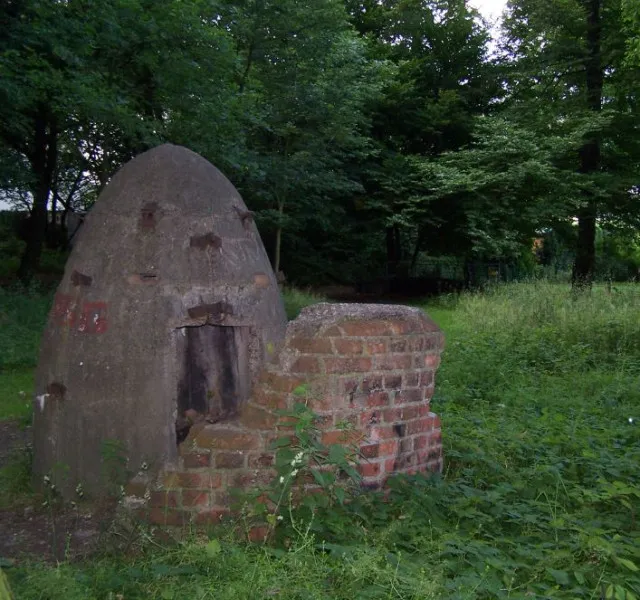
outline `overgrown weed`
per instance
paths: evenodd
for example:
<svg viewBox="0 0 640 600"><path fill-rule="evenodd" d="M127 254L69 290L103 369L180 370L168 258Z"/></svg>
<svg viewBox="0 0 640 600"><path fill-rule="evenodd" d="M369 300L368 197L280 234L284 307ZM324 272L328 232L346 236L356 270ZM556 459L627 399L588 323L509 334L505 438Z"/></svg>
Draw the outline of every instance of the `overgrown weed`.
<svg viewBox="0 0 640 600"><path fill-rule="evenodd" d="M286 313L289 320L292 320L296 318L304 307L317 303L327 301L324 297L315 293L309 289L303 290L288 286L284 286L281 290Z"/></svg>
<svg viewBox="0 0 640 600"><path fill-rule="evenodd" d="M292 529L284 518L281 533L271 545L246 546L219 529L212 538L187 539L171 549L153 546L125 559L113 556L77 565L11 569L9 573L19 598L223 598L403 598L482 599L619 598L630 600L640 597L640 423L640 289L630 286L619 292L596 289L591 296L573 300L568 286L539 283L506 285L477 295L462 294L452 306L436 307L447 316L447 347L437 379L433 409L442 416L446 468L442 477L399 477L390 482L391 495L367 494L354 495L349 502L314 506L313 512L291 508L291 518L303 526Z"/></svg>

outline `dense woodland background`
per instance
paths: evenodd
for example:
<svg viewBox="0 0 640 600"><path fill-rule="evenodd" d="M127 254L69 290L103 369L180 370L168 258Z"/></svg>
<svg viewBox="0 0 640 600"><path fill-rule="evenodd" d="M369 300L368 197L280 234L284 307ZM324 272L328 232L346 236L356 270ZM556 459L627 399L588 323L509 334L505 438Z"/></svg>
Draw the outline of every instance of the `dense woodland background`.
<svg viewBox="0 0 640 600"><path fill-rule="evenodd" d="M490 265L489 274L572 273L574 284L589 285L594 278L631 279L640 274L640 4L635 0L511 0L497 41L491 42L488 25L464 0L166 0L4 0L0 10L0 196L29 219L3 214L0 253L16 257L16 274L25 281L44 268L48 251L64 251L68 239L59 217L86 210L115 171L133 156L164 141L182 144L204 155L230 177L256 216L275 269L299 285L429 277L470 280L475 265Z"/></svg>

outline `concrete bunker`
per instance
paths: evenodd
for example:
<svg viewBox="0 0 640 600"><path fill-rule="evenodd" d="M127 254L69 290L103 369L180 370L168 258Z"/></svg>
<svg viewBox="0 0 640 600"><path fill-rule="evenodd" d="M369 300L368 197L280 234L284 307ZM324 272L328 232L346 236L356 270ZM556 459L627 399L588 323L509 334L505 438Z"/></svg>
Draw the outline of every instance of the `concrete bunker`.
<svg viewBox="0 0 640 600"><path fill-rule="evenodd" d="M186 437L193 422L216 422L233 418L249 396L263 365L276 357L285 335L286 317L276 280L250 212L231 183L209 162L185 148L167 144L144 153L123 166L106 187L87 216L65 268L44 333L37 375L34 426L34 469L38 480L65 465L56 485L66 497L73 497L76 486L81 483L88 496L103 491L104 443L116 441L128 459L127 470L135 473L143 466L154 473L178 461L180 437Z"/></svg>
<svg viewBox="0 0 640 600"><path fill-rule="evenodd" d="M365 487L382 487L391 474L442 470L441 422L429 407L444 341L441 331L423 311L405 306L321 304L305 308L297 319L287 324L280 292L251 214L230 182L206 160L184 148L164 144L127 163L107 186L86 219L58 289L43 338L37 375L34 417L34 470L37 482L45 475L57 477L56 466L64 464L64 474L55 480L64 497L73 498L78 484L90 496L103 494L103 443L116 441L127 455L125 500L151 522L170 525L215 522L230 510L228 490L265 484L274 477L274 441L291 427L282 412L300 401L300 385L309 392L304 399L317 415L324 444L346 443L340 423L352 424L348 442L360 448L359 468Z"/></svg>

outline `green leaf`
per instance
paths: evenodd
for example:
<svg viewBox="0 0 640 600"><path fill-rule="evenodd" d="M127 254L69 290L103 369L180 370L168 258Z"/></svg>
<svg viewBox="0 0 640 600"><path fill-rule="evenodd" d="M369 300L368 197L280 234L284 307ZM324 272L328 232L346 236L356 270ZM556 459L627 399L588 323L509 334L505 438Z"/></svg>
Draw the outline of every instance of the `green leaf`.
<svg viewBox="0 0 640 600"><path fill-rule="evenodd" d="M639 570L638 566L632 561L628 559L617 557L615 557L614 560L631 571L636 572Z"/></svg>
<svg viewBox="0 0 640 600"><path fill-rule="evenodd" d="M553 577L558 584L562 585L567 586L571 584L569 573L565 571L547 568L547 572Z"/></svg>
<svg viewBox="0 0 640 600"><path fill-rule="evenodd" d="M220 543L217 539L212 539L207 543L205 547L205 551L208 557L213 558L220 554L222 549Z"/></svg>
<svg viewBox="0 0 640 600"><path fill-rule="evenodd" d="M316 469L312 469L311 472L313 476L316 481L320 486L324 487L326 486L326 482L324 476L324 475L320 470Z"/></svg>

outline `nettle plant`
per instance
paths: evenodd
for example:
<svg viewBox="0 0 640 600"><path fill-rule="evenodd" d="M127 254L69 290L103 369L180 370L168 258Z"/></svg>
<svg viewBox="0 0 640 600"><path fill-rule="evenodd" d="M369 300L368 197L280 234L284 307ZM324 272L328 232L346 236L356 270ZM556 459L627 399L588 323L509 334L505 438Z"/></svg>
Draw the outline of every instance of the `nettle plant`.
<svg viewBox="0 0 640 600"><path fill-rule="evenodd" d="M270 536L278 525L288 525L299 532L300 520L305 514L311 521L318 510L344 505L359 488L361 476L356 467L360 454L358 445L354 443L353 424L345 421L338 424L337 428L344 431L344 439L340 443L326 444L322 443L322 433L318 425L323 418L309 409L309 395L307 385L301 385L293 391L298 400L290 410L279 410L282 420L290 423L290 430L275 440L271 448L275 451L275 464L276 476L266 488L253 493L244 514L255 522L260 521L266 524Z"/></svg>

